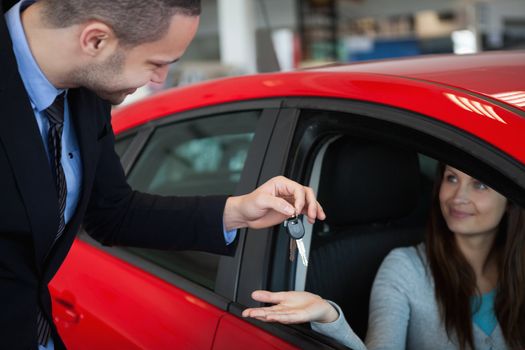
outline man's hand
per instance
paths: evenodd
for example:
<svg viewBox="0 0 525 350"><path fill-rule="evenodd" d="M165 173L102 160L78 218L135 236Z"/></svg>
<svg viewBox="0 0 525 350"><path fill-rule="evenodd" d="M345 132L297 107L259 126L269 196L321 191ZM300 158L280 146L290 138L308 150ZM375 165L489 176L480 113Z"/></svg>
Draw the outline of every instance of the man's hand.
<svg viewBox="0 0 525 350"><path fill-rule="evenodd" d="M242 227L259 228L269 227L280 223L294 214L304 214L310 223L314 223L316 219L325 220L325 214L322 208L316 199L312 189L297 183L282 176L278 176L269 180L252 192L245 195L228 198L224 209L223 220L225 227L227 231Z"/></svg>
<svg viewBox="0 0 525 350"><path fill-rule="evenodd" d="M252 298L257 301L267 303L276 304L269 307L251 308L245 309L242 314L243 317L252 317L265 322L276 322L288 324L293 324L309 322L313 321L325 323L334 322L339 316L337 311L325 300L319 296L311 293L290 291L286 292L272 292L259 290L252 293Z"/></svg>

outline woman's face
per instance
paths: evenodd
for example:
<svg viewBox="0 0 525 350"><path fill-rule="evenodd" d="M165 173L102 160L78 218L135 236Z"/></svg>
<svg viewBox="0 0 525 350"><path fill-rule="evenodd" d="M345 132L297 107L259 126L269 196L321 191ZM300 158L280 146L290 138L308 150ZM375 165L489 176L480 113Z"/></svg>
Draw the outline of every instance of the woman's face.
<svg viewBox="0 0 525 350"><path fill-rule="evenodd" d="M497 232L497 228L506 209L507 199L481 182L458 170L447 165L444 172L439 195L440 205L443 216L450 230L456 234L467 235L490 234Z"/></svg>

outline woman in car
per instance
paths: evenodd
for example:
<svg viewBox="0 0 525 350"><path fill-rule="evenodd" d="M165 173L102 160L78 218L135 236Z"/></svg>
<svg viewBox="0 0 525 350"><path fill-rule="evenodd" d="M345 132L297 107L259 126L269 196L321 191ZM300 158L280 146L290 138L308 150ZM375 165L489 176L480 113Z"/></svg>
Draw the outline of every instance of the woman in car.
<svg viewBox="0 0 525 350"><path fill-rule="evenodd" d="M371 294L368 333L364 344L348 325L339 306L316 295L306 292L280 292L256 291L251 295L257 301L275 304L269 307L246 309L242 316L256 318L265 322L297 323L310 322L313 329L332 338L353 349L518 349L525 349L525 211L476 179L450 166L440 165L434 193L430 219L425 242L417 246L393 249L384 260L376 276Z"/></svg>

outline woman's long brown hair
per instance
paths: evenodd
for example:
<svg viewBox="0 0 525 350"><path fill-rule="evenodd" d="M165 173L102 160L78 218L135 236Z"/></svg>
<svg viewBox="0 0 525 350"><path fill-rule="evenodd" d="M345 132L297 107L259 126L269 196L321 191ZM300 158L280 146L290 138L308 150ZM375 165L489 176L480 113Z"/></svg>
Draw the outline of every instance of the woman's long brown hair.
<svg viewBox="0 0 525 350"><path fill-rule="evenodd" d="M469 348L474 349L472 321L472 311L470 305L470 298L479 293L474 272L458 248L453 234L448 228L441 212L439 200L439 192L444 173L445 165L440 164L434 188L431 212L426 239L426 252L435 285L435 294L444 326L450 339L452 335L456 336L461 350ZM499 227L499 232L494 244L493 251L498 260L498 283L494 307L496 316L508 346L512 349L525 349L525 214L523 209L509 201L508 207Z"/></svg>

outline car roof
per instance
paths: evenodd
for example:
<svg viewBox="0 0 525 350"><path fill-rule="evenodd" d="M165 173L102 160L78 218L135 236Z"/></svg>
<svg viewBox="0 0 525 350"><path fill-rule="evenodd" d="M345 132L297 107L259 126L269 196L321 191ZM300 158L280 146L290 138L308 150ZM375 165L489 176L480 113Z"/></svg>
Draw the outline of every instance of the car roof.
<svg viewBox="0 0 525 350"><path fill-rule="evenodd" d="M501 101L512 105L525 111L525 51L509 51L507 52L490 52L479 55L436 55L422 56L406 59L371 61L357 64L333 66L324 68L312 69L320 72L324 71L337 72L365 72L371 74L389 75L417 79L472 91Z"/></svg>
<svg viewBox="0 0 525 350"><path fill-rule="evenodd" d="M164 91L135 103L115 109L113 116L113 127L117 133L162 117L185 111L216 105L250 100L293 97L313 97L364 101L407 110L447 123L476 136L498 148L525 164L525 95L525 51L493 52L466 56L445 55L425 56L407 59L388 60L355 64L335 65L289 72L259 74L220 79Z"/></svg>

